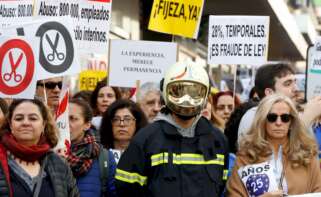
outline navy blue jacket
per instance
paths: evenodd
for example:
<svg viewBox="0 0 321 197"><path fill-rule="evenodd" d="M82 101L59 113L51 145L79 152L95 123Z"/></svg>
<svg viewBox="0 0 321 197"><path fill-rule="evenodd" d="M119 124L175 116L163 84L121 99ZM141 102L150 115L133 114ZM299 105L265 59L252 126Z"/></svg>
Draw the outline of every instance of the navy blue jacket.
<svg viewBox="0 0 321 197"><path fill-rule="evenodd" d="M91 167L85 175L80 177L77 177L77 186L79 190L80 194L81 197L102 197L101 190L100 170L99 163L98 159L99 158L95 159ZM108 197L116 197L116 191L115 187L114 178L116 168L116 164L112 154L109 150L109 154L108 163L109 166L108 171L109 169L107 184L105 187L107 188L107 193Z"/></svg>

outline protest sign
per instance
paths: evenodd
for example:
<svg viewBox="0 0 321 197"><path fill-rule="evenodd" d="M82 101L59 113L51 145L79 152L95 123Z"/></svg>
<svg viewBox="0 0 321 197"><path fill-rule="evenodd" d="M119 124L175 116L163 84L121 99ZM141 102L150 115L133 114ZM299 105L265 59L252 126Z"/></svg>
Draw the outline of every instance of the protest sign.
<svg viewBox="0 0 321 197"><path fill-rule="evenodd" d="M203 0L154 0L152 9L150 17L148 29L159 32L171 34L178 35L191 38L197 38L203 7Z"/></svg>
<svg viewBox="0 0 321 197"><path fill-rule="evenodd" d="M159 82L164 76L165 70L176 62L177 54L177 43L163 42L140 41L118 40L111 40L110 47L110 58L109 71L108 78L110 86L129 87L136 87L136 83L139 79L141 84L148 82Z"/></svg>
<svg viewBox="0 0 321 197"><path fill-rule="evenodd" d="M37 56L38 50L31 47L30 40L26 40L25 38L12 35L12 37L0 36L0 42L1 46L0 51L0 97L5 98L28 98L32 99L34 97L36 85L35 68L35 63Z"/></svg>
<svg viewBox="0 0 321 197"><path fill-rule="evenodd" d="M321 95L321 82L320 84L321 78L321 37L318 37L314 46L310 47L309 46L307 59L306 80L306 96L307 100L308 100L314 97L314 96Z"/></svg>
<svg viewBox="0 0 321 197"><path fill-rule="evenodd" d="M79 88L81 91L84 90L94 90L96 86L97 83L107 76L107 72L106 71L88 70L86 71L82 71L79 75Z"/></svg>
<svg viewBox="0 0 321 197"><path fill-rule="evenodd" d="M28 42L32 49L38 51L36 60L37 78L38 80L61 76L75 74L80 72L80 66L78 60L77 50L74 46L75 41L71 35L70 23L66 20L36 20L31 23L26 23L9 27L1 31L6 35L13 35L17 34L20 36L29 38Z"/></svg>
<svg viewBox="0 0 321 197"><path fill-rule="evenodd" d="M42 18L57 18L66 17L72 19L72 36L77 42L77 47L80 53L84 53L88 52L95 53L106 54L108 48L109 28L111 13L111 0L101 0L97 1L87 0L72 0L68 1L62 0L38 0L35 5L35 15Z"/></svg>
<svg viewBox="0 0 321 197"><path fill-rule="evenodd" d="M68 86L66 78L64 78L63 82L63 86L60 95L58 107L56 113L56 121L57 127L59 130L59 138L58 143L55 148L58 152L64 152L65 155L69 150L70 152L70 144L71 144L70 140L69 119L69 86Z"/></svg>
<svg viewBox="0 0 321 197"><path fill-rule="evenodd" d="M267 60L268 50L269 24L269 16L210 16L209 21L208 48L208 64L235 64L258 65L264 64Z"/></svg>
<svg viewBox="0 0 321 197"><path fill-rule="evenodd" d="M29 22L32 20L33 0L11 0L9 1L0 1L0 28L5 28L11 25L18 24L20 24L24 22Z"/></svg>

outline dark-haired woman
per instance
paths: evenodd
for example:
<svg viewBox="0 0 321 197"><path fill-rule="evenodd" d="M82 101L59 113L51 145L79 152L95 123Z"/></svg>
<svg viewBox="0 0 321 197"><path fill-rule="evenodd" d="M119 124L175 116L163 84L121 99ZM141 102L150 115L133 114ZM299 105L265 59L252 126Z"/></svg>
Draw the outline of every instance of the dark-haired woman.
<svg viewBox="0 0 321 197"><path fill-rule="evenodd" d="M131 140L138 130L147 125L147 119L143 112L138 105L134 102L130 100L125 100L121 99L114 102L108 109L104 115L102 120L102 124L100 128L101 143L108 149L112 149L115 154L116 161L118 161L121 153L127 148Z"/></svg>
<svg viewBox="0 0 321 197"><path fill-rule="evenodd" d="M8 117L1 130L0 157L0 196L20 197L24 196L69 197L79 196L78 190L76 186L76 182L69 167L64 160L59 157L59 156L50 150L55 147L58 141L57 132L55 125L50 113L45 105L40 100L30 100L22 99L20 100L14 100L9 108Z"/></svg>
<svg viewBox="0 0 321 197"><path fill-rule="evenodd" d="M91 128L91 121L93 114L91 108L84 100L78 99L71 99L69 105L69 120L71 139L71 151L68 156L67 159L70 165L74 175L76 177L79 190L82 197L97 197L106 196L111 197L116 196L114 181L114 177L116 166L112 153L109 152L103 149L96 139L93 128Z"/></svg>
<svg viewBox="0 0 321 197"><path fill-rule="evenodd" d="M103 113L105 112L112 103L121 98L121 94L119 89L116 87L107 86L107 79L105 78L100 81L97 84L94 90L91 95L90 103L93 110L94 114L95 117L93 118L92 123L97 129L100 127Z"/></svg>

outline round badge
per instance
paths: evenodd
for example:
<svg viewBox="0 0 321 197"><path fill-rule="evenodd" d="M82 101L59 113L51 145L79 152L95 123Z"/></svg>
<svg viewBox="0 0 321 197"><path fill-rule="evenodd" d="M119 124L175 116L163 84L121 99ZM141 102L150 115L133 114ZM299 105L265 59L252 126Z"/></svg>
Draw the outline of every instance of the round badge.
<svg viewBox="0 0 321 197"><path fill-rule="evenodd" d="M257 175L252 175L247 179L246 183L246 187L248 192L250 196L251 197L256 197L261 195L267 192L269 188L269 182L270 184L269 177L265 174L255 174Z"/></svg>

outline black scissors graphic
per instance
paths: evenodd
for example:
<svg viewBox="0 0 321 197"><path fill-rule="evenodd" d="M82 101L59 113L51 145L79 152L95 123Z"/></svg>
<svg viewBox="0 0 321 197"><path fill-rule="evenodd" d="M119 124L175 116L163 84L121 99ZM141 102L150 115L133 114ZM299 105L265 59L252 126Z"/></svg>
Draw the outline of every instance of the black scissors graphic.
<svg viewBox="0 0 321 197"><path fill-rule="evenodd" d="M64 53L59 53L57 50L59 38L59 34L57 31L57 35L56 33L54 44L52 42L49 36L48 35L47 33L46 36L46 40L47 40L49 44L52 49L52 53L51 53L47 55L47 59L50 61L54 61L55 59L55 53L57 56L58 60L63 60L65 57Z"/></svg>
<svg viewBox="0 0 321 197"><path fill-rule="evenodd" d="M11 73L5 73L4 76L4 80L6 81L10 81L12 77L13 74L13 78L15 82L20 82L22 79L22 75L16 73L16 69L20 66L21 61L23 57L23 53L20 53L20 54L15 64L14 62L12 53L10 50L9 55L9 59L11 66Z"/></svg>

